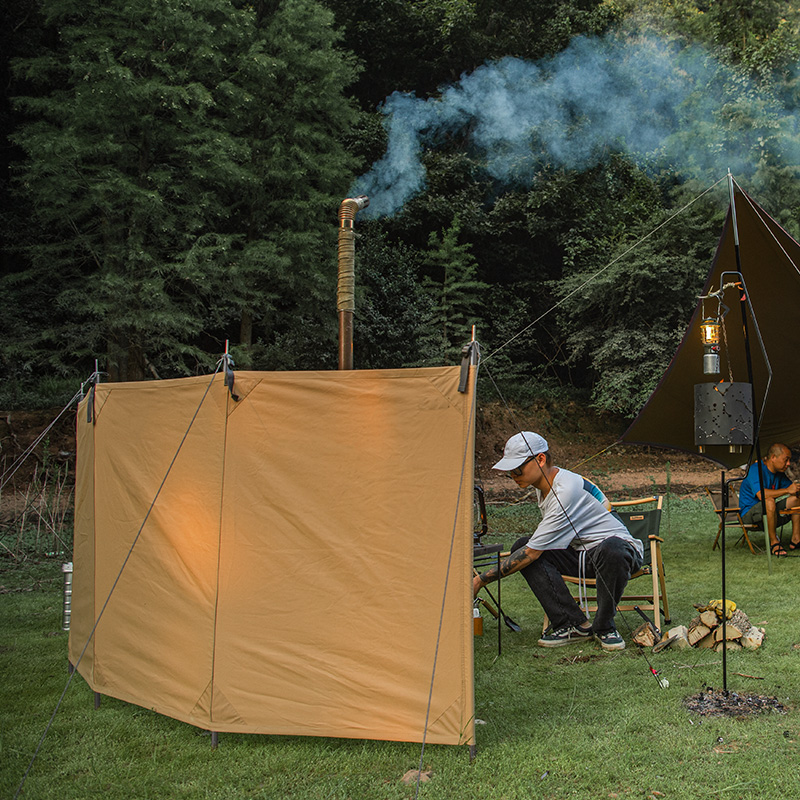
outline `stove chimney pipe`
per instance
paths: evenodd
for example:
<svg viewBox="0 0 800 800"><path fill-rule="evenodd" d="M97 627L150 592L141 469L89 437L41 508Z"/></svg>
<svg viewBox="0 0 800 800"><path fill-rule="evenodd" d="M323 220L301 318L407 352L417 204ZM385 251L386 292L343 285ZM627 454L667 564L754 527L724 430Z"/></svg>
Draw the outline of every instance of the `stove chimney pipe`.
<svg viewBox="0 0 800 800"><path fill-rule="evenodd" d="M353 198L348 198L342 201L339 211L337 304L339 323L339 370L353 369L353 315L355 308L355 248L354 219L357 212L367 207L370 199L364 195Z"/></svg>

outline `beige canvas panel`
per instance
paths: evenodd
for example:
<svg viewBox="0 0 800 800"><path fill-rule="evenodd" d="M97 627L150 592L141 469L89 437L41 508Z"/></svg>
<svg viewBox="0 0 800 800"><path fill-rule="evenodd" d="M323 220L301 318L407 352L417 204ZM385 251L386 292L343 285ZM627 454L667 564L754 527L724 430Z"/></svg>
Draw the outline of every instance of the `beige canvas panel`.
<svg viewBox="0 0 800 800"><path fill-rule="evenodd" d="M93 539L94 563L94 620L99 615L113 587L113 597L104 610L91 645L95 655L90 681L96 691L144 705L174 717L195 704L197 696L209 682L211 655L208 642L213 639L225 431L225 392L211 390L193 423L192 419L210 382L208 377L187 380L98 386L94 430L94 536L76 527L76 538ZM79 408L78 429L91 426ZM86 571L76 552L76 578ZM77 633L71 636L71 650L81 646ZM80 470L88 456L79 450Z"/></svg>
<svg viewBox="0 0 800 800"><path fill-rule="evenodd" d="M470 572L472 531L472 392L458 394L458 368L438 369L302 373L236 373L235 403L218 377L196 423L210 436L187 440L121 579L98 633L93 676L81 669L96 689L212 730L422 740L444 591L447 586L427 741L453 744L474 742ZM207 378L145 384L109 385L95 433L96 495L117 497L98 505L97 597L109 590L157 475L174 453L174 436L165 433L188 423ZM129 450L119 431L134 428L138 433ZM81 446L81 470L88 458ZM147 399L135 397L149 386ZM131 424L145 415L147 424Z"/></svg>
<svg viewBox="0 0 800 800"><path fill-rule="evenodd" d="M433 657L464 455L464 407L469 398L456 392L458 370L450 370L445 387L438 371L420 370L389 373L310 373L300 385L292 375L278 374L261 381L229 418L228 439L243 455L226 463L220 603L214 686L224 689L225 705L213 708L212 724L221 728L268 717L272 732L396 739L419 739L423 731ZM460 741L471 715L451 711L472 686L462 661L471 661L471 633L464 626L467 581L455 577L448 593L430 740ZM465 539L471 547L471 517L464 515L459 533L458 574L464 576ZM270 597L266 610L252 604L252 597L265 593ZM254 697L248 689L251 677L266 687ZM466 476L466 507L471 515L471 476ZM244 650L235 643L249 639Z"/></svg>

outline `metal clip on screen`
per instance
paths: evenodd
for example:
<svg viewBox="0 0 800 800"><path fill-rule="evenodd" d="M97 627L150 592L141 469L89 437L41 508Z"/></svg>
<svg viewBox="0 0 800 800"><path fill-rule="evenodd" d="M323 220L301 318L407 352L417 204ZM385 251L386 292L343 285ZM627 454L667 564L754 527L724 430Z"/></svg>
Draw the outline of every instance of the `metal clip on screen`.
<svg viewBox="0 0 800 800"><path fill-rule="evenodd" d="M466 392L467 383L469 374L469 366L472 364L477 364L479 359L480 349L478 342L473 340L467 344L462 349L462 357L460 379L458 389L460 393Z"/></svg>

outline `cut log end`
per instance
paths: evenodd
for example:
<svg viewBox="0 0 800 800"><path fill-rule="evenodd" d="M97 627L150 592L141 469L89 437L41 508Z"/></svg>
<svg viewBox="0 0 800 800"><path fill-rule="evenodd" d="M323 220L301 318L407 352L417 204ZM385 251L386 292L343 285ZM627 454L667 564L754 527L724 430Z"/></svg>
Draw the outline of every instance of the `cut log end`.
<svg viewBox="0 0 800 800"><path fill-rule="evenodd" d="M632 641L636 644L642 647L653 647L656 642L656 638L651 626L649 623L643 623L632 633Z"/></svg>

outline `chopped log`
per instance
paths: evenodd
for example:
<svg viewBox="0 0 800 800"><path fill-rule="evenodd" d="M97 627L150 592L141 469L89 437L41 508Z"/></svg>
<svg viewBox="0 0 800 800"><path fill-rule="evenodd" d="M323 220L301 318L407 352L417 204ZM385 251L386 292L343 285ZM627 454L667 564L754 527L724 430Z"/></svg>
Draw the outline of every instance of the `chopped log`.
<svg viewBox="0 0 800 800"><path fill-rule="evenodd" d="M670 646L677 641L680 637L676 635L671 637L667 636L661 639L653 648L653 653L658 653ZM687 645L688 647L688 640Z"/></svg>
<svg viewBox="0 0 800 800"><path fill-rule="evenodd" d="M714 646L714 650L717 652L721 652L724 647L727 650L742 650L742 645L737 641L718 641Z"/></svg>
<svg viewBox="0 0 800 800"><path fill-rule="evenodd" d="M714 629L719 623L720 619L714 610L709 609L704 611L700 615L700 622L710 629Z"/></svg>
<svg viewBox="0 0 800 800"><path fill-rule="evenodd" d="M631 638L634 643L642 647L653 647L656 641L656 638L651 626L649 623L642 623L633 633Z"/></svg>
<svg viewBox="0 0 800 800"><path fill-rule="evenodd" d="M683 625L672 627L667 633L667 638L674 639L670 646L673 648L684 649L691 646L688 639L688 628Z"/></svg>
<svg viewBox="0 0 800 800"><path fill-rule="evenodd" d="M734 626L744 634L752 627L752 625L746 613L737 608L736 610L730 619L729 624Z"/></svg>
<svg viewBox="0 0 800 800"><path fill-rule="evenodd" d="M710 633L710 628L700 622L689 627L687 637L690 644L694 646L706 636Z"/></svg>
<svg viewBox="0 0 800 800"><path fill-rule="evenodd" d="M729 623L723 626L719 625L713 632L714 641L719 642L724 638L729 641L740 639L743 635L741 630Z"/></svg>
<svg viewBox="0 0 800 800"><path fill-rule="evenodd" d="M764 630L753 626L741 637L740 642L745 649L753 650L761 646L764 636Z"/></svg>
<svg viewBox="0 0 800 800"><path fill-rule="evenodd" d="M694 645L695 647L702 648L713 648L716 643L714 639L713 632L709 632Z"/></svg>

